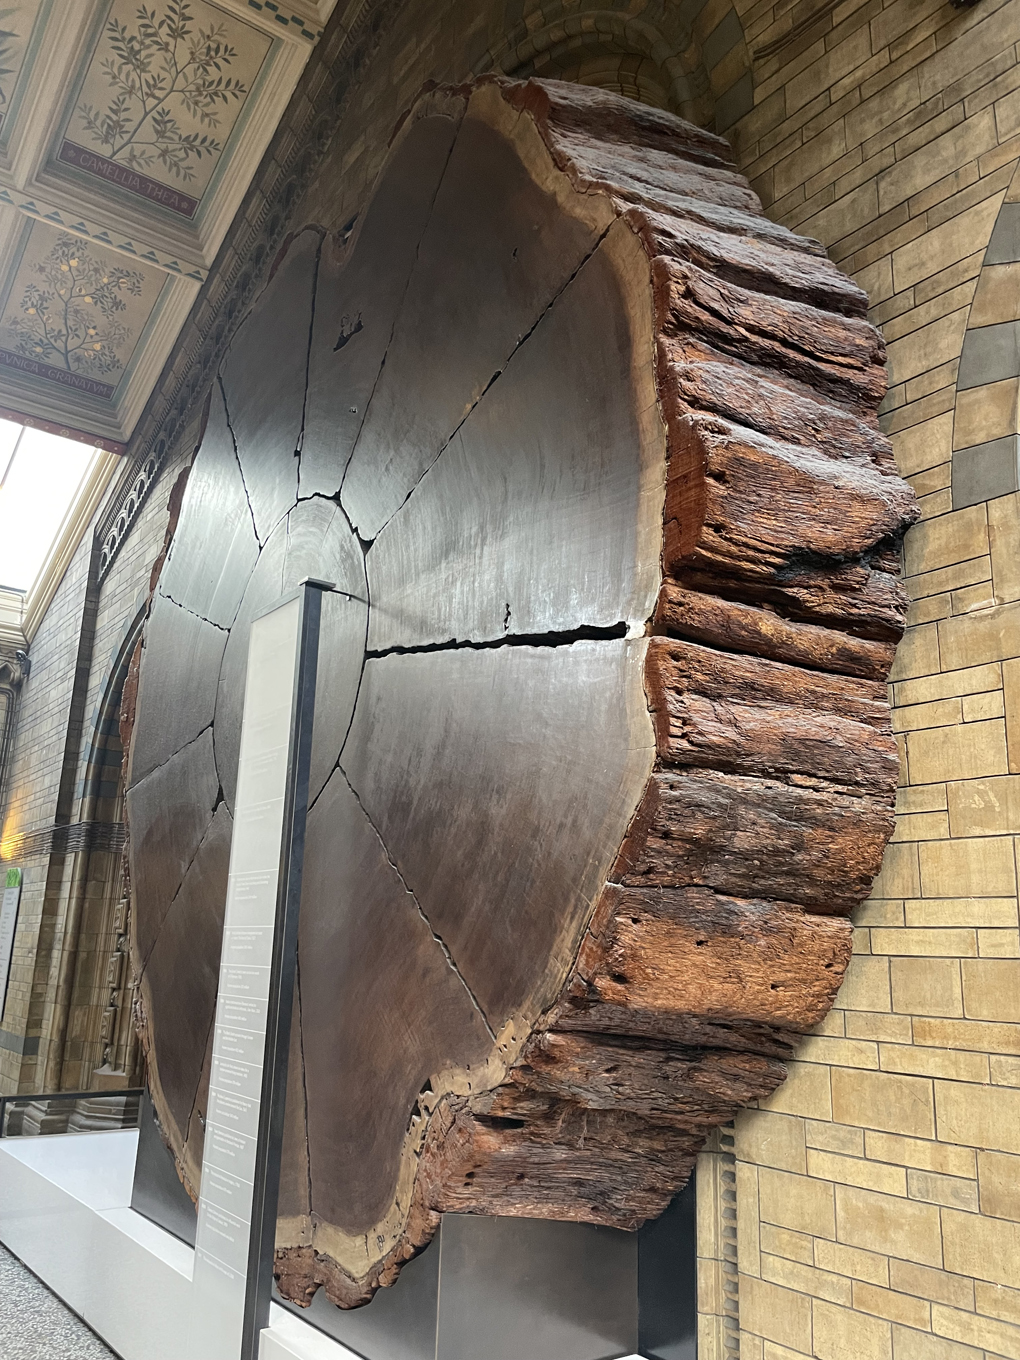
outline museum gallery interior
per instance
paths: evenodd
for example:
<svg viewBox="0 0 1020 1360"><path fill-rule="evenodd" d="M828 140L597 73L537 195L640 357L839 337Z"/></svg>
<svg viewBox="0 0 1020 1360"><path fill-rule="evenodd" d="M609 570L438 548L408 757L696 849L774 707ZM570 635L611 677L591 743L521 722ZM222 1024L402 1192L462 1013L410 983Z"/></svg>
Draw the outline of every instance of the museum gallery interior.
<svg viewBox="0 0 1020 1360"><path fill-rule="evenodd" d="M44 1313L0 1307L0 1355L190 1360L1020 1360L1020 0L8 0L0 20L0 1264ZM79 1340L47 1342L45 1310Z"/></svg>

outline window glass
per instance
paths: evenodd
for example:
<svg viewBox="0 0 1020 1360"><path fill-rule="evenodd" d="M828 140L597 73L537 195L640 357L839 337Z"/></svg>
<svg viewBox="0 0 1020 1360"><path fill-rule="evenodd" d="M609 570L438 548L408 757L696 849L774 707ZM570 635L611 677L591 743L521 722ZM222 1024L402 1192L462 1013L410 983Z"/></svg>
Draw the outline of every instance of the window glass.
<svg viewBox="0 0 1020 1360"><path fill-rule="evenodd" d="M0 587L30 591L98 452L87 445L0 419Z"/></svg>

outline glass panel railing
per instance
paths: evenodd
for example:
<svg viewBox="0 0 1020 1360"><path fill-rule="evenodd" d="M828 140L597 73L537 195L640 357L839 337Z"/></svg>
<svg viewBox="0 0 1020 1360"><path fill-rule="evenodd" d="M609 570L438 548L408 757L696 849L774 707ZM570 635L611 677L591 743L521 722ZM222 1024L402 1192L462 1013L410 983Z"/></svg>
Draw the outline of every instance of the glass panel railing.
<svg viewBox="0 0 1020 1360"><path fill-rule="evenodd" d="M0 1138L121 1130L138 1127L141 1088L118 1090L80 1091L0 1097Z"/></svg>

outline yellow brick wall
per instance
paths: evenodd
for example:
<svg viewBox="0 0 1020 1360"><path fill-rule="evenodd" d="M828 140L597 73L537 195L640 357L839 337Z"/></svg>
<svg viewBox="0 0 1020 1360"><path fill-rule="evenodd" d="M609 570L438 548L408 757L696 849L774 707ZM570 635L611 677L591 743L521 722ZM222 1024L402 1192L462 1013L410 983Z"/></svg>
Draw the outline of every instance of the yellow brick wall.
<svg viewBox="0 0 1020 1360"><path fill-rule="evenodd" d="M737 1355L736 1330L726 1330L722 1241L730 1226L738 1262L739 1353L743 1360L977 1360L1020 1356L1020 1007L1016 843L1020 830L1020 494L987 470L1000 453L1016 458L1018 403L1020 319L1020 0L959 11L933 0L822 4L805 32L802 6L737 3L753 65L756 107L729 132L771 216L823 241L835 259L867 288L889 348L890 390L882 418L924 511L905 548L911 622L893 673L894 723L903 763L896 832L871 899L857 914L855 955L834 1012L800 1048L786 1085L760 1110L747 1111L734 1123L734 1203L727 1219L717 1186L724 1154L712 1147L698 1172L706 1206L701 1232L701 1360Z"/></svg>

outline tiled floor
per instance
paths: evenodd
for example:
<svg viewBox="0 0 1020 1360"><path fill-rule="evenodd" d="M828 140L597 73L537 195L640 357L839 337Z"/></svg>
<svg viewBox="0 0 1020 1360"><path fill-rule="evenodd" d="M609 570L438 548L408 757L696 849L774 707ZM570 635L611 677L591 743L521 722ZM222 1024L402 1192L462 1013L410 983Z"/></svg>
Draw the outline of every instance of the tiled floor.
<svg viewBox="0 0 1020 1360"><path fill-rule="evenodd" d="M92 1331L32 1274L20 1261L0 1246L0 1357L4 1360L115 1360L115 1356Z"/></svg>

